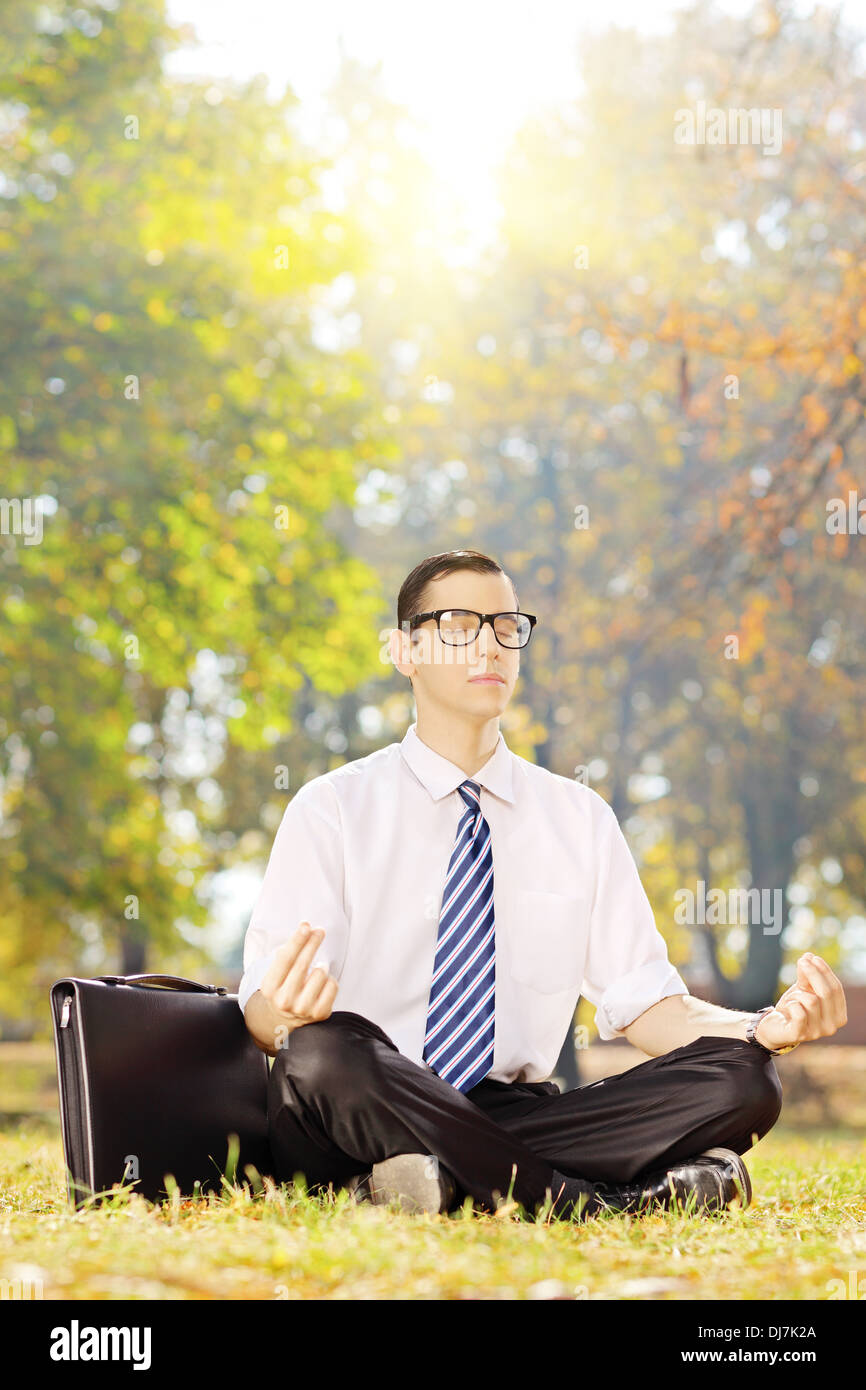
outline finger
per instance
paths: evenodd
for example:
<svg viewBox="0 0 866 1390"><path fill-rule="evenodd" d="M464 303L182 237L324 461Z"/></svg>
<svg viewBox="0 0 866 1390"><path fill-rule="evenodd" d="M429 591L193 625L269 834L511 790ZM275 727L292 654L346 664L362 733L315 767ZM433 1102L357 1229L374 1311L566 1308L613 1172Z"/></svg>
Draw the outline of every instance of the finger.
<svg viewBox="0 0 866 1390"><path fill-rule="evenodd" d="M317 966L310 974L305 983L301 985L296 993L290 1012L305 1017L309 1015L318 1001L321 993L330 978L327 969L323 966Z"/></svg>
<svg viewBox="0 0 866 1390"><path fill-rule="evenodd" d="M831 996L832 990L830 983L814 961L807 957L804 961L804 967L811 988L821 999L826 1000Z"/></svg>
<svg viewBox="0 0 866 1390"><path fill-rule="evenodd" d="M812 989L818 1001L818 1009L813 1011L813 1018L817 1019L822 1035L828 1035L835 1031L831 1005L831 987L815 964L808 957L802 962L808 975Z"/></svg>
<svg viewBox="0 0 866 1390"><path fill-rule="evenodd" d="M815 997L812 992L804 989L797 985L792 985L780 998L774 1008L784 1011L784 1006L791 1002L797 1002L805 1005L811 999Z"/></svg>
<svg viewBox="0 0 866 1390"><path fill-rule="evenodd" d="M295 951L294 943L290 941L275 951L271 962L259 986L261 993L267 998L271 999L276 989L282 984Z"/></svg>
<svg viewBox="0 0 866 1390"><path fill-rule="evenodd" d="M317 951L324 937L324 930L316 928L312 931L296 955L294 961L290 963L283 980L272 995L272 1001L278 1007L291 1010L291 1001L306 981L308 970Z"/></svg>
<svg viewBox="0 0 866 1390"><path fill-rule="evenodd" d="M301 947L309 940L310 923L301 923L291 937L274 952L273 960L261 982L260 989L263 994L271 993L282 984Z"/></svg>
<svg viewBox="0 0 866 1390"><path fill-rule="evenodd" d="M798 969L802 969L809 987L822 998L828 997L830 990L829 982L818 967L816 962L808 953L798 960Z"/></svg>
<svg viewBox="0 0 866 1390"><path fill-rule="evenodd" d="M834 1024L834 1031L847 1023L847 1010L843 986L841 982L824 959L811 953L807 953L810 961L828 986L828 1008Z"/></svg>
<svg viewBox="0 0 866 1390"><path fill-rule="evenodd" d="M339 987L338 981L333 976L329 976L310 1012L314 1021L320 1021L330 1016Z"/></svg>
<svg viewBox="0 0 866 1390"><path fill-rule="evenodd" d="M825 979L830 983L831 987L835 985L842 989L841 982L835 974L827 962L821 957L809 952L807 956L811 963L815 965Z"/></svg>
<svg viewBox="0 0 866 1390"><path fill-rule="evenodd" d="M293 1016L304 1024L323 1020L331 1014L339 983L324 972L319 966L316 971L304 989L293 1010ZM309 991L312 985L312 997Z"/></svg>
<svg viewBox="0 0 866 1390"><path fill-rule="evenodd" d="M805 955L798 958L796 963L797 973L797 985L806 992L813 992L812 989L811 977L808 970L808 962Z"/></svg>

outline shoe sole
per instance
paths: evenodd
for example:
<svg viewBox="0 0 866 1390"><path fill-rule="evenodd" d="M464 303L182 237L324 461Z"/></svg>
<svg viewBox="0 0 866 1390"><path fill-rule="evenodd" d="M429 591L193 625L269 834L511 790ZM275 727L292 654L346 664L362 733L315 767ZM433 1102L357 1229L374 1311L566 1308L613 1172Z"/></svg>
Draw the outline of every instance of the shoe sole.
<svg viewBox="0 0 866 1390"><path fill-rule="evenodd" d="M724 1204L727 1208L738 1204L743 1210L751 1204L752 1196L752 1187L748 1171L741 1155L735 1151L724 1147L715 1147L704 1151L701 1156L715 1158L730 1164L733 1168L733 1178L737 1193Z"/></svg>
<svg viewBox="0 0 866 1390"><path fill-rule="evenodd" d="M370 1200L377 1205L397 1204L404 1212L433 1214L447 1211L455 1195L454 1182L440 1165L437 1155L401 1154L375 1164L369 1179Z"/></svg>

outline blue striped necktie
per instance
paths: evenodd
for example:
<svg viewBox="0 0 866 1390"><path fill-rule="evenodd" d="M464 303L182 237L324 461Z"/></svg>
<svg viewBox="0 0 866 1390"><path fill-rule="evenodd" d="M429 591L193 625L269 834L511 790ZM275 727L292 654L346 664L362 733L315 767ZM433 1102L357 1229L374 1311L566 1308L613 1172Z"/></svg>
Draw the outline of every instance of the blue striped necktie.
<svg viewBox="0 0 866 1390"><path fill-rule="evenodd" d="M457 788L466 806L457 830L442 901L422 1060L435 1072L463 1093L479 1083L491 1069L494 1049L495 1017L495 935L492 849L489 827L480 809L480 787L468 779Z"/></svg>

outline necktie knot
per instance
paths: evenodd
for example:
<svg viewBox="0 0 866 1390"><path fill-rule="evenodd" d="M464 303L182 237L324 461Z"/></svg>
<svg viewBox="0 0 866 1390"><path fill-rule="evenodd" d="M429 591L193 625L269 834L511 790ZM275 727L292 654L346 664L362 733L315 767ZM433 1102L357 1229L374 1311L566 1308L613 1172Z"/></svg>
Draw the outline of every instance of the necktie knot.
<svg viewBox="0 0 866 1390"><path fill-rule="evenodd" d="M469 809L476 811L480 809L480 788L478 784L470 779L466 779L459 787L458 790L464 802Z"/></svg>

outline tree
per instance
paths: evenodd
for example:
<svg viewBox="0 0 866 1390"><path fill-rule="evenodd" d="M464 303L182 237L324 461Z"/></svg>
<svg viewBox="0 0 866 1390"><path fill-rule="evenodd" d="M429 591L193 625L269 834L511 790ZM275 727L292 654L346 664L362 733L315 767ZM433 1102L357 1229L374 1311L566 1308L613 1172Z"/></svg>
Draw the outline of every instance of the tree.
<svg viewBox="0 0 866 1390"><path fill-rule="evenodd" d="M0 773L3 779L0 898L9 968L0 984L0 1005L13 1014L29 1012L58 972L118 945L123 972L143 966L148 943L190 959L176 928L203 922L207 907L193 893L236 841L221 838L219 800L207 786L228 744L272 754L273 741L293 728L292 702L301 685L333 694L378 669L372 621L380 605L375 573L343 548L329 526L330 510L353 499L357 461L390 453L363 352L330 352L313 341L318 303L332 279L365 254L351 221L326 210L319 185L322 167L291 131L292 93L269 102L259 79L236 85L165 78L160 61L178 38L156 0L129 1L98 16L74 4L7 6L3 42L0 251L14 271L6 296L0 403L3 493L10 503L45 498L41 542L29 545L20 528L4 527L0 640Z"/></svg>

